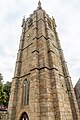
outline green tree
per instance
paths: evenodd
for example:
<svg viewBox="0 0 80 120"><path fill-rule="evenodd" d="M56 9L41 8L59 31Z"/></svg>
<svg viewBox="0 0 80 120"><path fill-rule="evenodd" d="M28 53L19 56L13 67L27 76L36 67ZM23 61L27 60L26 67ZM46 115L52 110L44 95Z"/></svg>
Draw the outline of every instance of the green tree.
<svg viewBox="0 0 80 120"><path fill-rule="evenodd" d="M6 94L3 90L2 88L2 91L0 93L0 105L4 105L5 107L6 99Z"/></svg>
<svg viewBox="0 0 80 120"><path fill-rule="evenodd" d="M3 79L3 77L1 73L0 74L0 83Z"/></svg>
<svg viewBox="0 0 80 120"><path fill-rule="evenodd" d="M11 82L7 81L6 84L3 84L3 77L1 73L0 74L0 105L6 106L7 107L8 106L9 98L10 94Z"/></svg>
<svg viewBox="0 0 80 120"><path fill-rule="evenodd" d="M8 106L9 99L11 86L11 82L7 81L5 85L4 83L4 88L3 89L4 93L7 93L5 95L6 101L4 101L4 105L7 106Z"/></svg>
<svg viewBox="0 0 80 120"><path fill-rule="evenodd" d="M4 83L0 82L0 94L1 96L1 92L3 88L3 84Z"/></svg>
<svg viewBox="0 0 80 120"><path fill-rule="evenodd" d="M3 103L5 100L5 94L3 90L3 81L2 83L3 77L1 73L0 74L0 105L3 105Z"/></svg>

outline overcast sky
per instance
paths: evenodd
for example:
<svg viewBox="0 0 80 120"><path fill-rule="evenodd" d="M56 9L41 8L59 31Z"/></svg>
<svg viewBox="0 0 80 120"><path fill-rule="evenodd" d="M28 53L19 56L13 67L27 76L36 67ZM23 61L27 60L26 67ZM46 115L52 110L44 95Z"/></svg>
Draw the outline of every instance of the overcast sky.
<svg viewBox="0 0 80 120"><path fill-rule="evenodd" d="M57 30L59 37L66 61L67 61L69 71L72 79L73 85L75 85L78 80L80 76L80 0L41 0L43 9L51 16L54 16L57 26ZM37 7L38 0L0 0L0 73L2 73L5 82L7 81L11 81L14 73L16 58L17 53L19 44L21 32L21 25L24 14L26 17L30 17L29 16Z"/></svg>

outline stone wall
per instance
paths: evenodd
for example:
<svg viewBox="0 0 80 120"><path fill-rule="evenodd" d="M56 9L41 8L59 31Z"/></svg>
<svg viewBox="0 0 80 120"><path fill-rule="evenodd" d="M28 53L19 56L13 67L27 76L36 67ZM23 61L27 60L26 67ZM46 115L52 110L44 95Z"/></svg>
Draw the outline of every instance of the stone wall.
<svg viewBox="0 0 80 120"><path fill-rule="evenodd" d="M8 120L8 111L4 110L5 111L1 110L0 111L0 120Z"/></svg>
<svg viewBox="0 0 80 120"><path fill-rule="evenodd" d="M74 88L76 96L77 101L78 103L79 109L80 111L80 78Z"/></svg>

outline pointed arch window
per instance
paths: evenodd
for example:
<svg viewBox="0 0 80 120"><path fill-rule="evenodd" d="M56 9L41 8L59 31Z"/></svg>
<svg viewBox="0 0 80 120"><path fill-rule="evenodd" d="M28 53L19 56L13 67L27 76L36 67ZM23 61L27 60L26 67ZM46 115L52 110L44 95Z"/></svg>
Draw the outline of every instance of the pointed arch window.
<svg viewBox="0 0 80 120"><path fill-rule="evenodd" d="M23 105L28 105L29 103L29 90L30 82L26 79L25 81L24 79L23 86Z"/></svg>
<svg viewBox="0 0 80 120"><path fill-rule="evenodd" d="M24 112L21 117L20 120L29 120L29 118L26 112Z"/></svg>

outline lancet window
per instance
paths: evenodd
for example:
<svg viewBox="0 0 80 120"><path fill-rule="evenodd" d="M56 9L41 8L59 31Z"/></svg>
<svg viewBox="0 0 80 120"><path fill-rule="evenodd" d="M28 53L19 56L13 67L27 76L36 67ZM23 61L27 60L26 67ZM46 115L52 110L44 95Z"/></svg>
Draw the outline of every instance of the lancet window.
<svg viewBox="0 0 80 120"><path fill-rule="evenodd" d="M28 105L29 103L29 90L30 82L26 79L25 81L24 79L23 86L23 105Z"/></svg>

